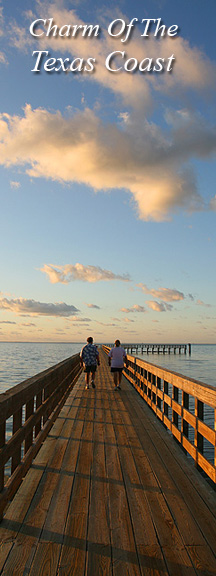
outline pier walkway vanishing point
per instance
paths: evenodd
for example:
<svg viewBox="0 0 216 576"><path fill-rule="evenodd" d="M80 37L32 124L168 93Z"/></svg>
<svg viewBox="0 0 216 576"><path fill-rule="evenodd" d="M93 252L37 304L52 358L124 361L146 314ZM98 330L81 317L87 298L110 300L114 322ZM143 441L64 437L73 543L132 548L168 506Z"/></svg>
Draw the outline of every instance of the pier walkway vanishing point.
<svg viewBox="0 0 216 576"><path fill-rule="evenodd" d="M14 497L7 507L0 528L0 574L6 576L100 576L216 576L216 500L214 490L185 456L173 438L128 381L123 377L122 391L114 391L112 379L105 354L100 351L101 365L97 373L96 389L85 390L83 372L76 381L45 441L38 452Z"/></svg>

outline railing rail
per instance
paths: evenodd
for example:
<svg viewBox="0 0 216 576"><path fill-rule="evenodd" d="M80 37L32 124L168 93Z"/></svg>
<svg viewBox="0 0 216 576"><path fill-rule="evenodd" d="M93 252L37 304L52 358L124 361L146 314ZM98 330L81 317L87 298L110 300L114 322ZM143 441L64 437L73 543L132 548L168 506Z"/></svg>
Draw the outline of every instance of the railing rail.
<svg viewBox="0 0 216 576"><path fill-rule="evenodd" d="M0 395L0 521L2 517L4 509L8 502L14 495L24 476L28 470L42 443L48 434L64 403L71 389L75 383L81 371L78 353L60 363L21 383ZM10 436L8 432L8 423L10 427Z"/></svg>
<svg viewBox="0 0 216 576"><path fill-rule="evenodd" d="M142 360L133 356L127 355L128 361L128 367L124 368L123 373L143 398L156 415L177 440L184 449L193 459L197 467L204 471L211 480L216 484L216 388L201 382L192 379ZM103 350L108 354L110 347L103 345Z"/></svg>

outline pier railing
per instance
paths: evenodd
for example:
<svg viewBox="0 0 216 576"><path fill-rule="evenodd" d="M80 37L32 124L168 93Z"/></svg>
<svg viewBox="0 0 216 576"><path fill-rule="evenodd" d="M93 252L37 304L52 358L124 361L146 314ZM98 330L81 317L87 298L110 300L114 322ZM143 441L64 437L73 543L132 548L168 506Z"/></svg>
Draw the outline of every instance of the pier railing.
<svg viewBox="0 0 216 576"><path fill-rule="evenodd" d="M125 366L123 373L146 402L187 453L192 457L197 468L203 470L208 477L216 484L216 388L211 386L157 366L138 358L128 355L128 367ZM103 350L108 354L110 347L103 345Z"/></svg>
<svg viewBox="0 0 216 576"><path fill-rule="evenodd" d="M4 508L15 493L24 476L28 470L42 443L48 434L66 399L81 371L78 353L51 368L17 385L0 395L0 520L2 517Z"/></svg>

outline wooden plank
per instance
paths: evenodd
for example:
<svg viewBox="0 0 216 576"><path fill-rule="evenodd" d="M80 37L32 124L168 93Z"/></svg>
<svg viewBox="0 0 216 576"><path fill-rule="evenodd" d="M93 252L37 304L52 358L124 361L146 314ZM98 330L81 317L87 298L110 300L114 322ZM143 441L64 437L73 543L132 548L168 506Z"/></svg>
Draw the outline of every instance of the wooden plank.
<svg viewBox="0 0 216 576"><path fill-rule="evenodd" d="M126 431L131 430L131 419L122 411L123 417L126 421L125 428L116 425L114 426L117 438L119 455L125 487L129 509L139 562L140 569L143 576L150 576L155 575L168 574L152 518L151 512L149 507L145 489L141 483L142 476L139 475L139 469L133 452L134 446L130 447L130 441ZM138 452L139 461L145 460L143 451L139 445L138 451L135 447L135 457ZM135 445L137 447L137 438Z"/></svg>
<svg viewBox="0 0 216 576"><path fill-rule="evenodd" d="M42 470L36 470L30 469L25 479L25 484L23 483L6 512L3 520L0 525L0 570L2 570L4 565L16 539L17 535L21 528L25 516L28 510L42 476Z"/></svg>
<svg viewBox="0 0 216 576"><path fill-rule="evenodd" d="M113 567L113 576L140 576L141 572L137 555L136 548L128 503L124 485L119 457L118 446L105 444L106 458L106 464L109 483L108 484L108 490L110 513L111 543L112 547ZM116 422L120 423L121 419L116 418L116 410L113 414L113 424L114 430L118 425ZM122 434L124 432L122 427Z"/></svg>
<svg viewBox="0 0 216 576"><path fill-rule="evenodd" d="M57 483L58 474L44 474L37 490L34 496L24 522L20 528L20 531L17 536L9 556L4 567L4 576L11 576L11 574L20 575L29 571L36 550L36 546L41 533L41 530L45 521L47 512L49 508L50 502Z"/></svg>
<svg viewBox="0 0 216 576"><path fill-rule="evenodd" d="M89 523L88 530L88 541L87 564L86 570L89 575L99 576L103 574L103 576L112 576L111 550L108 501L108 489L107 484L105 481L106 477L105 456L104 444L97 441L100 423L98 423L95 437L92 471L92 478L90 496ZM99 431L99 435L101 438L101 434Z"/></svg>
<svg viewBox="0 0 216 576"><path fill-rule="evenodd" d="M59 480L53 495L51 505L49 509L39 542L37 546L36 551L31 567L30 576L44 576L44 574L52 576L57 573L57 569L66 521L68 512L73 481L73 477L63 476L59 476Z"/></svg>
<svg viewBox="0 0 216 576"><path fill-rule="evenodd" d="M58 570L58 576L84 576L86 560L87 536L89 505L90 483L90 474L92 462L92 453L93 423L88 423L83 425L80 447L76 469L71 500L64 534L64 538L60 558ZM88 413L88 400L84 415ZM89 442L82 441L86 439L87 434Z"/></svg>
<svg viewBox="0 0 216 576"><path fill-rule="evenodd" d="M84 478L76 477L74 481L72 496L64 535L64 539L59 562L58 572L58 576L84 576L86 557L86 549L87 527L89 503L89 499L90 479Z"/></svg>

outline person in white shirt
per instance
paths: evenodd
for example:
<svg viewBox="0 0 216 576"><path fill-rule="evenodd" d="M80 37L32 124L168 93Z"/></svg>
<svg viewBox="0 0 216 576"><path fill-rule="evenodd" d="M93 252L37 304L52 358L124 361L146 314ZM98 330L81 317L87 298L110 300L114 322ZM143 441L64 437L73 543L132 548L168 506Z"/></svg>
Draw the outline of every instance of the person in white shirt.
<svg viewBox="0 0 216 576"><path fill-rule="evenodd" d="M125 352L124 348L120 346L120 341L117 339L115 342L115 346L111 349L108 355L108 362L110 367L111 365L111 372L113 373L115 389L116 390L121 388L122 371L124 366L124 362L128 365L126 352Z"/></svg>

